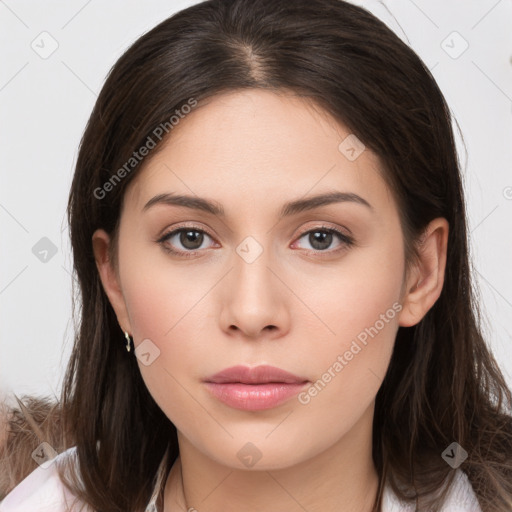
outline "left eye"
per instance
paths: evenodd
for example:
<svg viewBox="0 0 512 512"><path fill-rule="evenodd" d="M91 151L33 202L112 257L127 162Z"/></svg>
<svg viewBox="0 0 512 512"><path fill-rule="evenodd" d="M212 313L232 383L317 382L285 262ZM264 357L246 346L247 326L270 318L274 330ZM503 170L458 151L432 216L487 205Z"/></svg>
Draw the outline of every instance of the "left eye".
<svg viewBox="0 0 512 512"><path fill-rule="evenodd" d="M306 237L311 246L311 250L323 252L331 246L333 241L333 237L338 238L339 244L338 246L349 246L353 244L352 238L332 228L317 228L304 233L299 239L299 240Z"/></svg>

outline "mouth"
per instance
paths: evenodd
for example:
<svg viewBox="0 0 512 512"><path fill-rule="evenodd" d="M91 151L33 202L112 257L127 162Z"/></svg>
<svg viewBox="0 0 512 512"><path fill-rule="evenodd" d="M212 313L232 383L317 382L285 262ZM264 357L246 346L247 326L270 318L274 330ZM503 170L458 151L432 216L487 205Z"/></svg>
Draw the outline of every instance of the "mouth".
<svg viewBox="0 0 512 512"><path fill-rule="evenodd" d="M230 407L243 410L263 410L273 408L283 403L300 392L309 382L307 378L298 376L278 368L266 365L253 368L242 366L230 367L208 378L204 382L207 388L213 396Z"/></svg>

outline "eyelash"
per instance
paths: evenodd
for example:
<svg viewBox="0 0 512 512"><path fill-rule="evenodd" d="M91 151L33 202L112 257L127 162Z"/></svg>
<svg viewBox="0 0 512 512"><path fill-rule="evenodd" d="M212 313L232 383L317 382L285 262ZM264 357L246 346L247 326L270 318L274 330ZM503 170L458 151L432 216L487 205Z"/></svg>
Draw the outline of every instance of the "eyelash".
<svg viewBox="0 0 512 512"><path fill-rule="evenodd" d="M193 257L202 250L190 251L176 251L164 243L178 233L192 230L207 235L213 239L213 236L203 229L191 225L189 226L184 226L165 233L160 239L156 240L162 247L167 252L180 257L187 258ZM310 253L312 252L317 254L326 253L333 254L352 246L355 245L355 240L350 236L334 228L325 226L319 226L304 232L296 239L299 240L308 234L321 231L337 235L343 246L337 249L324 251L318 250L306 250Z"/></svg>

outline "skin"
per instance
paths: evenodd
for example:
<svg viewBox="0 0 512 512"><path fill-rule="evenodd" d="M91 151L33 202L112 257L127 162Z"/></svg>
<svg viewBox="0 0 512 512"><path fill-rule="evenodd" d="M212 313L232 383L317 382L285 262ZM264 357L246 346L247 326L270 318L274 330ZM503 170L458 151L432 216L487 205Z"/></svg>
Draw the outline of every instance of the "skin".
<svg viewBox="0 0 512 512"><path fill-rule="evenodd" d="M138 360L141 374L152 396L178 430L180 454L165 484L165 511L194 509L200 512L337 510L370 511L379 482L370 451L375 397L387 369L398 327L416 325L437 300L443 286L448 230L446 219L434 219L426 230L419 259L405 279L404 242L396 203L379 170L379 159L367 148L352 162L337 147L350 132L320 109L298 97L259 90L224 93L197 107L174 128L164 147L140 172L126 189L121 216L117 268L108 258L109 235L101 229L93 234L93 247L101 279L122 330L131 333L136 347L147 338L160 350L160 355L147 367ZM316 382L350 346L359 333L372 326L396 303L401 309L351 360L305 405L295 397L270 410L244 411L229 407L210 395L201 380L229 366L269 364ZM353 202L333 203L280 219L278 213L285 202L334 190L356 194L365 199L372 208ZM148 199L165 192L189 194L217 201L225 209L225 217L177 206L158 204L141 212ZM177 250L195 252L190 259L168 254L156 240L185 223L208 233L193 246L184 246L178 234L163 243ZM324 226L352 234L356 244L347 247L335 234L323 249L306 233ZM264 251L250 264L235 251L248 235L254 238ZM247 467L236 455L250 441L262 456L252 467Z"/></svg>

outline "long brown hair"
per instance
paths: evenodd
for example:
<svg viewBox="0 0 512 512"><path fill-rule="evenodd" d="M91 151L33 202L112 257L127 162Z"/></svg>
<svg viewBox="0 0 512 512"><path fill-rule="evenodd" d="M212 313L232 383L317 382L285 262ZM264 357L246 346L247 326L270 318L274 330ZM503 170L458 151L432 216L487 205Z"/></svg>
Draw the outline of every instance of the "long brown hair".
<svg viewBox="0 0 512 512"><path fill-rule="evenodd" d="M459 467L467 474L484 512L512 509L512 395L482 336L479 313L470 272L466 212L449 108L431 73L418 56L383 23L366 10L341 0L208 0L176 13L137 40L116 63L107 77L83 135L69 199L68 214L76 275L80 287L77 306L80 319L61 399L65 424L74 437L84 492L75 481L75 492L97 511L142 511L150 496L156 468L168 446L174 461L178 454L176 429L148 393L134 357L126 357L123 335L101 283L94 260L91 236L100 227L116 238L124 190L140 169L156 154L161 143L120 179L118 171L161 125L192 99L200 101L222 92L256 88L292 93L313 101L345 126L379 157L383 174L399 207L408 263L414 260L416 243L430 220L444 216L450 224L445 281L440 298L416 326L399 329L390 365L376 399L373 432L373 457L381 482L374 510L379 510L384 481L388 481L397 495L414 501L418 510L437 509L444 494L433 497L455 473L440 455L454 440L466 450L469 458ZM113 185L103 194L106 181Z"/></svg>

